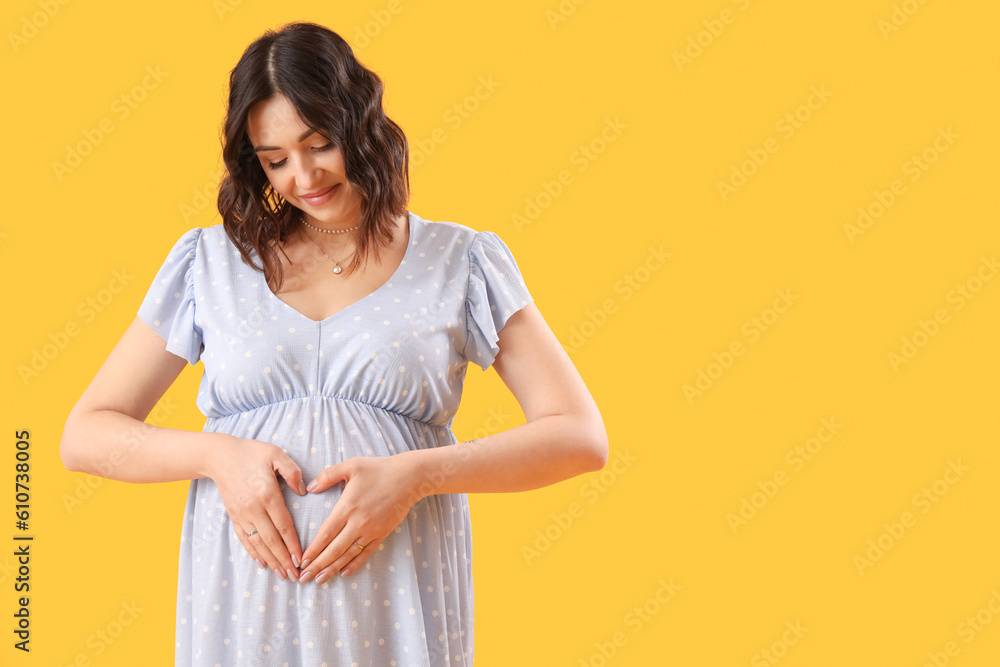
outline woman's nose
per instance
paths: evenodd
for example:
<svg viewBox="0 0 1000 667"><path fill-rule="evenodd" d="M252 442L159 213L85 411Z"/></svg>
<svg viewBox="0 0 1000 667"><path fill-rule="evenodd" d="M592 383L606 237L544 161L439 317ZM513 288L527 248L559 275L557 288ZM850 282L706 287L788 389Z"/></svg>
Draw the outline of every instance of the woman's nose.
<svg viewBox="0 0 1000 667"><path fill-rule="evenodd" d="M321 184L322 178L322 170L310 160L305 160L299 163L295 177L296 183L300 192L309 192L315 190L317 186Z"/></svg>

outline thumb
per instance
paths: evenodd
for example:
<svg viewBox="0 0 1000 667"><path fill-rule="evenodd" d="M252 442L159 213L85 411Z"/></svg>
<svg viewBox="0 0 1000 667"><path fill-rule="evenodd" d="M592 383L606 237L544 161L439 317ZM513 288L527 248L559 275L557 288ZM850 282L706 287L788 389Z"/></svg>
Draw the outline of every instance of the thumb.
<svg viewBox="0 0 1000 667"><path fill-rule="evenodd" d="M300 495L304 495L307 493L305 484L301 470L297 464L286 454L276 458L273 462L274 469L284 478L289 487L295 491Z"/></svg>
<svg viewBox="0 0 1000 667"><path fill-rule="evenodd" d="M321 471L313 481L307 487L308 491L312 493L317 493L325 490L334 484L348 479L349 475L347 468L347 460L328 467Z"/></svg>

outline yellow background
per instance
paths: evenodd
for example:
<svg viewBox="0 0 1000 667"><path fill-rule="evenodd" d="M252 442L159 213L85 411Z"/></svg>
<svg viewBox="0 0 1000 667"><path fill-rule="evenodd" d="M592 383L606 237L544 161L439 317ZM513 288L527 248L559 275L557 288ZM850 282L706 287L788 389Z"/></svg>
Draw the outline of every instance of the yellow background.
<svg viewBox="0 0 1000 667"><path fill-rule="evenodd" d="M997 387L1000 282L984 262L1000 254L997 190L1000 8L985 1L820 3L777 1L432 3L386 2L70 2L14 0L3 4L3 200L0 257L4 294L3 416L0 581L4 664L68 665L80 655L94 665L172 664L177 556L186 482L137 486L65 471L57 453L65 417L133 317L157 268L182 231L219 222L214 199L226 82L243 49L266 28L304 18L340 32L386 83L386 109L424 154L412 171L414 213L497 232L513 250L535 302L573 358L603 412L612 448L607 469L525 494L473 494L477 665L925 665L996 665L1000 659L1000 578ZM13 650L13 433L30 428L32 448L32 652ZM471 367L455 434L463 441L479 430L520 424L524 416L496 374ZM193 404L202 369L189 367L165 397L159 425L200 431L204 420ZM79 328L36 374L23 380L18 369L74 322ZM109 645L94 640L133 601L142 611ZM101 139L74 169L60 177L53 167L89 135ZM890 204L859 234L848 234L860 207L878 211L878 196ZM715 376L699 396L685 395L701 372ZM132 276L125 290L106 291L117 269ZM719 188L736 170L746 179L724 197ZM781 289L798 297L781 312L771 309ZM79 304L113 295L92 318ZM490 94L473 97L481 77L500 83ZM447 112L456 104L474 108L458 125ZM745 498L756 513L732 529ZM797 468L795 448L812 446L811 458ZM148 66L166 74L142 90ZM671 255L654 271L650 247ZM120 96L141 100L122 118ZM900 365L905 338L920 346ZM105 118L115 129L94 136Z"/></svg>

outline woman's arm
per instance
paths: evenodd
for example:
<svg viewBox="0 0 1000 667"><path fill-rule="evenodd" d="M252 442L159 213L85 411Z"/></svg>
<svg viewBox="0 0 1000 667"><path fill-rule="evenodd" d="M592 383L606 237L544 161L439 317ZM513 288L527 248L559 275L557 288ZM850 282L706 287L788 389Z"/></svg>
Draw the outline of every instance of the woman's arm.
<svg viewBox="0 0 1000 667"><path fill-rule="evenodd" d="M499 349L493 367L514 395L525 415L526 423L511 429L474 440L443 447L402 452L400 456L409 457L412 467L414 488L419 497L435 494L480 492L510 492L530 490L553 484L583 473L600 470L607 461L609 448L606 430L598 408L577 370L532 301L510 317L499 333Z"/></svg>
<svg viewBox="0 0 1000 667"><path fill-rule="evenodd" d="M68 416L60 443L60 453L63 464L69 470L122 481L139 483L166 482L207 477L211 455L228 435L188 431L150 425L143 422L187 363L184 359L166 351L164 341L137 316L124 334Z"/></svg>
<svg viewBox="0 0 1000 667"><path fill-rule="evenodd" d="M67 469L117 480L142 483L176 481L209 477L215 482L237 537L260 567L271 567L281 579L296 578L302 549L276 477L280 475L299 495L307 493L300 468L285 452L271 443L239 438L230 434L180 430L144 424L146 417L188 362L166 350L166 341L137 316L68 416L60 444L60 456Z"/></svg>

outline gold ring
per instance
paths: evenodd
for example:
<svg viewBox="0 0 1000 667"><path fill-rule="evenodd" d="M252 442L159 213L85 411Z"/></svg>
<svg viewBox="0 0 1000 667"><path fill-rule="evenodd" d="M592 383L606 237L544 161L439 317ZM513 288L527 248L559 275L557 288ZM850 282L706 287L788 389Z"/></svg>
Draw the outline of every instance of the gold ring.
<svg viewBox="0 0 1000 667"><path fill-rule="evenodd" d="M364 550L365 547L361 545L360 545L355 541L353 544L353 546L357 546L359 549Z"/></svg>

